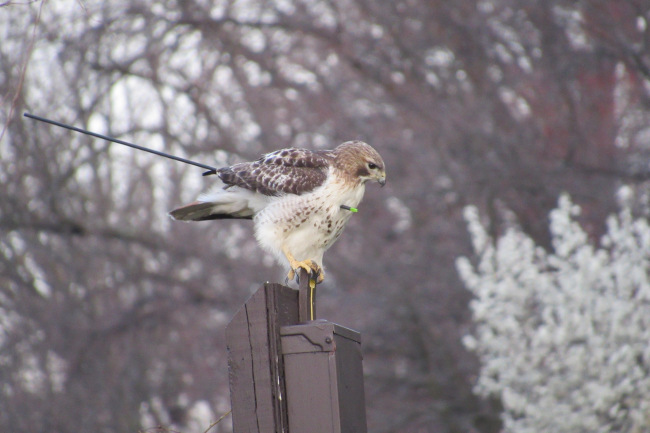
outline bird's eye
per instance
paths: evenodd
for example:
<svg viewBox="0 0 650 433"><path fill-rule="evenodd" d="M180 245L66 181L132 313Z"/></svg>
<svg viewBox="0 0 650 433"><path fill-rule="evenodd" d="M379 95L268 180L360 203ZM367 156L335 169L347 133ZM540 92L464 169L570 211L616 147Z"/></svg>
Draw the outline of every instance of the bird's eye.
<svg viewBox="0 0 650 433"><path fill-rule="evenodd" d="M369 164L368 162L368 168L371 169L376 169L379 167L375 164L370 162Z"/></svg>

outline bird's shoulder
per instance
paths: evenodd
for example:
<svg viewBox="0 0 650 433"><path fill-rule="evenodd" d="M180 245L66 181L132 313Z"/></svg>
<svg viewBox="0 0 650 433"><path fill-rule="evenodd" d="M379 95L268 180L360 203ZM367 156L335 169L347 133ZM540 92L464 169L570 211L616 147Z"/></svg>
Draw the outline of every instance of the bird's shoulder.
<svg viewBox="0 0 650 433"><path fill-rule="evenodd" d="M334 158L332 151L302 149L298 148L287 148L278 150L267 154L255 161L240 163L218 170L218 175L227 186L236 186L270 196L274 196L286 194L295 194L299 195L312 191L323 184L327 179L330 166Z"/></svg>

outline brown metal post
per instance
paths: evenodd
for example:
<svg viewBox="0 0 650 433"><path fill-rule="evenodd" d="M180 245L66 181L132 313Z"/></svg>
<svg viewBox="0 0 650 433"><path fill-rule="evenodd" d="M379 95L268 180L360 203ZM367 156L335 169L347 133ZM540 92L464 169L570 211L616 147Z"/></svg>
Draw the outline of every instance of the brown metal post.
<svg viewBox="0 0 650 433"><path fill-rule="evenodd" d="M236 314L225 330L229 359L229 376L232 408L233 428L236 433L275 433L286 432L288 427L283 368L283 361L280 348L280 326L298 323L298 300L297 291L285 286L267 283L253 295Z"/></svg>
<svg viewBox="0 0 650 433"><path fill-rule="evenodd" d="M289 433L367 433L360 333L325 320L318 320L309 323L281 328L282 350L284 362L289 424Z"/></svg>
<svg viewBox="0 0 650 433"><path fill-rule="evenodd" d="M301 267L298 271L299 281L298 297L299 319L301 323L304 323L316 319L316 288L310 288L310 280L308 272Z"/></svg>
<svg viewBox="0 0 650 433"><path fill-rule="evenodd" d="M307 299L298 293L309 293L309 280L305 274L298 291L278 284L266 284L256 292L236 314L226 329L233 423L234 433L363 433L367 431L366 422L360 337L357 332L323 320L310 321L299 324L299 309L304 314L309 311Z"/></svg>

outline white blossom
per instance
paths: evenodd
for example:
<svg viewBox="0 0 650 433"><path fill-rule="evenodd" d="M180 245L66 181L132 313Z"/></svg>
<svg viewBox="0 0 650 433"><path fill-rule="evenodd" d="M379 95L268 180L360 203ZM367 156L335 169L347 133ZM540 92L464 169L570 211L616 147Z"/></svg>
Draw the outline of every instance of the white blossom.
<svg viewBox="0 0 650 433"><path fill-rule="evenodd" d="M475 266L465 257L458 258L457 267L466 287L476 295L471 305L476 327L474 334L463 339L467 348L476 352L481 359L481 371L474 391L482 395L498 395L504 405L504 432L650 432L650 227L645 219L634 219L631 210L630 190L625 189L618 193L622 211L608 219L606 233L598 246L594 245L576 220L581 210L565 195L560 198L558 207L549 215L553 252L548 254L518 229L511 229L495 241L489 237L474 208L469 208L465 214L478 258Z"/></svg>

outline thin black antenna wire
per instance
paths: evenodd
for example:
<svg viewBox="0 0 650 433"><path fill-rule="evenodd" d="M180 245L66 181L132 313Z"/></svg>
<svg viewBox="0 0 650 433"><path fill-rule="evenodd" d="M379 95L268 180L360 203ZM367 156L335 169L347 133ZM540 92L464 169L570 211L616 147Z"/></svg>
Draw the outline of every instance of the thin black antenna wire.
<svg viewBox="0 0 650 433"><path fill-rule="evenodd" d="M71 130L77 132L120 144L139 150L147 152L181 162L209 170L203 173L203 176L217 173L217 169L214 167L187 159L151 149L147 148L131 143L104 135L79 128L35 115L25 112L23 116L33 119Z"/></svg>

